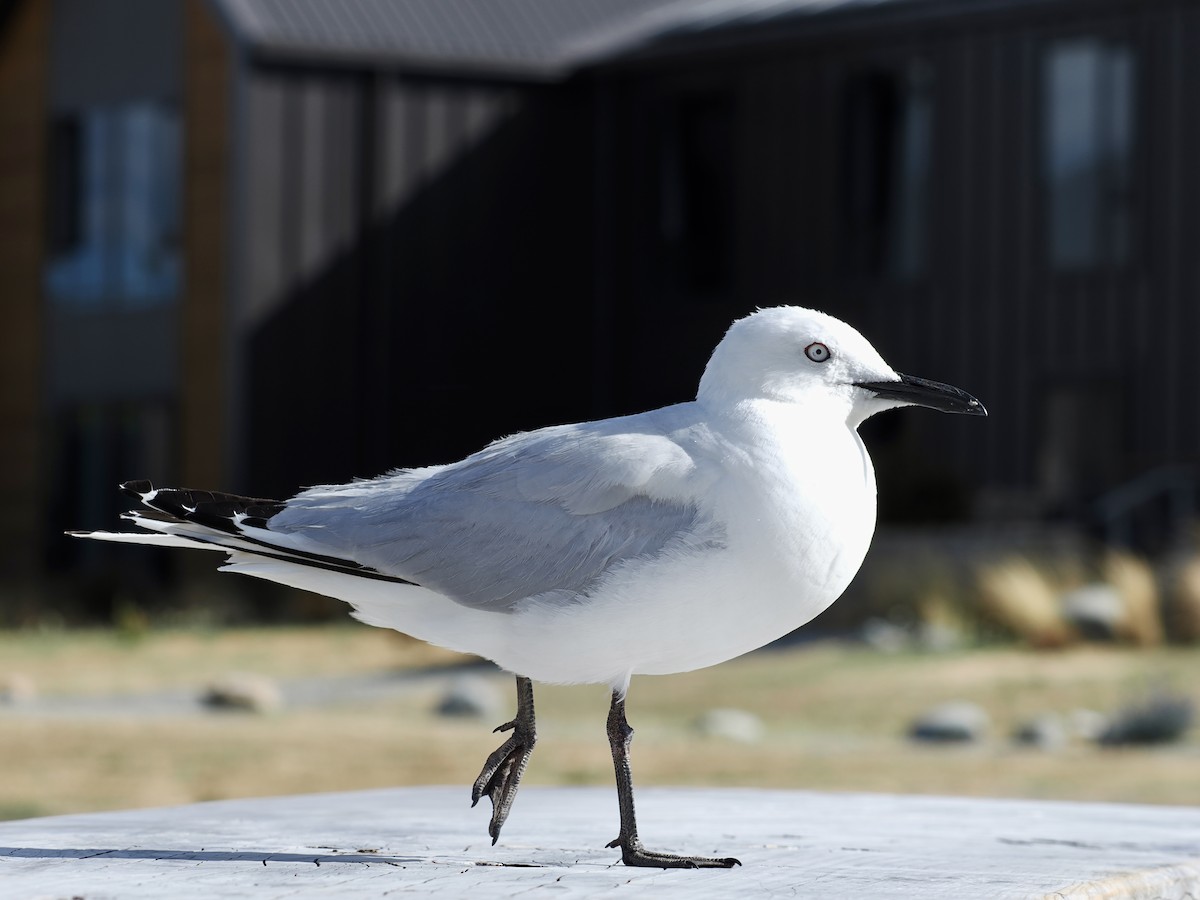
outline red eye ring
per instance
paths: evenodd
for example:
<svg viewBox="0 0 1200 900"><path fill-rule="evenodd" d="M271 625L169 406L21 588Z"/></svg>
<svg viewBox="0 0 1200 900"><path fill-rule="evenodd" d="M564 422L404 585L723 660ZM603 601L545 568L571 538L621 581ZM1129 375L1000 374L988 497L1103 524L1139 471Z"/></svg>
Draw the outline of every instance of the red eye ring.
<svg viewBox="0 0 1200 900"><path fill-rule="evenodd" d="M806 356L811 360L818 363L823 363L829 360L832 355L830 350L824 343L818 342L814 342L806 346L804 350Z"/></svg>

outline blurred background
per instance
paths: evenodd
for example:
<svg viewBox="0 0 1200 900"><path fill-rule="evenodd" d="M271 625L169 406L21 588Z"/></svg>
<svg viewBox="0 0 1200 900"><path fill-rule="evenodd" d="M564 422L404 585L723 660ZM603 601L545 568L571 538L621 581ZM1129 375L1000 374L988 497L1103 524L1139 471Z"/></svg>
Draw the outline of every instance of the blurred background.
<svg viewBox="0 0 1200 900"><path fill-rule="evenodd" d="M64 529L113 528L125 502L114 486L132 478L281 498L304 486L453 460L515 430L637 411L691 398L708 355L734 317L780 302L819 307L857 326L898 370L960 385L985 401L989 421L917 413L877 417L862 428L879 470L881 530L861 576L839 603L792 642L711 672L646 681L638 762L653 779L1200 803L1191 712L1200 678L1200 566L1195 533L1200 430L1197 368L1200 126L1190 104L1200 87L1198 0L199 0L0 0L0 762L0 816L260 793L472 779L490 744L480 722L509 718L507 686L489 670L347 622L340 603L213 573L213 560L71 540ZM607 779L603 690L585 719L570 699L548 701L569 752L555 763L549 739L529 775L546 783ZM78 773L59 794L26 778L31 766ZM362 765L336 762L352 737ZM258 710L258 716L212 716L212 707ZM469 724L437 710L463 701Z"/></svg>

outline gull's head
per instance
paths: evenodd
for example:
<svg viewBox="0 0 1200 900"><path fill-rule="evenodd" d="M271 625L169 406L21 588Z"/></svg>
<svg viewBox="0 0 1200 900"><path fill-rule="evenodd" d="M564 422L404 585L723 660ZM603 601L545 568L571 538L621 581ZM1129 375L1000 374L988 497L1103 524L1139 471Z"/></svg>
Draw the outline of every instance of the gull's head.
<svg viewBox="0 0 1200 900"><path fill-rule="evenodd" d="M698 398L705 403L728 404L753 398L817 405L836 410L853 427L877 412L905 405L920 405L948 412L987 415L982 403L960 389L896 372L858 331L838 319L818 311L796 307L776 307L761 310L734 322L712 355L700 383Z"/></svg>

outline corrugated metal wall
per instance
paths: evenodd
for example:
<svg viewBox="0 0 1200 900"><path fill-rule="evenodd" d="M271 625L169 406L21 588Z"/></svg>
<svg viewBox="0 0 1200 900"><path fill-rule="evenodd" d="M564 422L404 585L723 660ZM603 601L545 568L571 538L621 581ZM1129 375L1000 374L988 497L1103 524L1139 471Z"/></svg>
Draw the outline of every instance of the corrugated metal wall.
<svg viewBox="0 0 1200 900"><path fill-rule="evenodd" d="M313 481L373 475L395 466L447 461L511 430L568 418L571 393L587 393L589 354L544 357L540 341L548 325L566 331L591 316L588 291L590 182L580 159L588 117L569 92L280 67L252 70L245 99L245 233L239 282L241 369L251 399L243 423L250 448L244 479L258 491L290 490Z"/></svg>
<svg viewBox="0 0 1200 900"><path fill-rule="evenodd" d="M986 424L917 414L886 430L911 459L933 459L963 481L1011 497L1034 491L1046 502L1069 502L1159 465L1200 460L1196 370L1191 347L1198 333L1198 224L1200 128L1191 106L1200 89L1200 3L1046 4L1031 15L1028 8L853 31L627 69L610 77L630 113L620 124L629 147L652 147L662 142L661 111L682 96L717 89L736 96L737 163L734 283L718 297L666 293L639 256L654 247L661 165L654 152L630 152L619 175L639 186L626 214L623 277L612 296L640 326L629 339L634 358L654 356L668 324L682 317L714 340L722 321L758 306L792 301L827 309L859 326L898 369L960 384L983 398L993 415ZM1134 56L1135 121L1130 193L1132 241L1127 265L1106 261L1085 270L1061 271L1049 261L1043 113L1047 50L1054 42L1092 36L1128 46ZM846 86L856 73L900 67L921 59L932 74L932 144L927 268L910 280L846 270L849 235L837 227L846 214ZM687 368L663 394L682 391L701 355L699 334Z"/></svg>
<svg viewBox="0 0 1200 900"><path fill-rule="evenodd" d="M0 35L0 132L6 137L0 144L0 225L6 237L0 248L0 281L4 286L4 327L0 329L0 512L0 578L8 585L36 577L43 552L47 469L42 403L44 388L43 324L41 283L43 256L46 132L42 126L46 116L48 86L45 59L49 36L49 4L27 2L11 12ZM22 599L13 596L14 607Z"/></svg>
<svg viewBox="0 0 1200 900"><path fill-rule="evenodd" d="M899 369L958 384L980 395L994 415L984 424L925 414L881 418L873 436L880 459L914 484L982 490L989 504L1036 512L1064 508L1158 465L1197 461L1198 430L1191 343L1197 329L1195 243L1200 130L1188 104L1199 84L1200 5L1192 0L1072 1L873 25L864 13L855 27L611 67L564 85L530 88L279 67L254 69L245 96L245 238L239 276L243 365L254 399L244 419L257 473L270 473L282 489L310 479L370 474L391 464L445 460L505 431L569 419L631 411L691 397L707 356L731 319L760 306L792 301L825 308L858 325ZM1090 36L1127 47L1134 61L1135 121L1128 189L1129 258L1068 271L1051 264L1045 109L1048 48ZM906 234L905 254L924 250L924 265L879 256L864 240L851 193L858 179L847 104L856 84L883 72L915 72L929 105L929 152L919 212L925 235ZM729 256L696 276L716 280L697 289L678 235L678 190L687 168L726 164L732 172L727 223L696 237ZM707 158L670 161L682 129L719 130L724 116L733 135ZM573 330L585 345L546 372L540 346ZM313 459L277 462L309 438ZM465 426L446 411L485 410ZM355 447L319 446L332 432Z"/></svg>

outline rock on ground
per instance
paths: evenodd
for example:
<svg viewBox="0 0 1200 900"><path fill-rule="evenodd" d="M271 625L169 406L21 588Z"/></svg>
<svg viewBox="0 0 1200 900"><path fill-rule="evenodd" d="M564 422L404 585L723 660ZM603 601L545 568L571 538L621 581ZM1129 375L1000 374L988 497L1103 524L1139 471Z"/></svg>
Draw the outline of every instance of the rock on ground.
<svg viewBox="0 0 1200 900"><path fill-rule="evenodd" d="M263 676L235 673L220 679L208 685L201 697L201 703L211 708L261 713L276 711L283 705L282 693L279 687L273 680Z"/></svg>
<svg viewBox="0 0 1200 900"><path fill-rule="evenodd" d="M909 736L915 740L936 743L973 742L982 739L990 726L989 716L982 707L968 701L953 701L930 708L916 718L909 730Z"/></svg>

